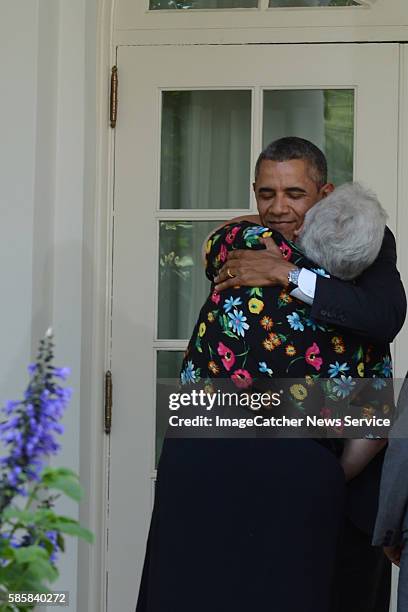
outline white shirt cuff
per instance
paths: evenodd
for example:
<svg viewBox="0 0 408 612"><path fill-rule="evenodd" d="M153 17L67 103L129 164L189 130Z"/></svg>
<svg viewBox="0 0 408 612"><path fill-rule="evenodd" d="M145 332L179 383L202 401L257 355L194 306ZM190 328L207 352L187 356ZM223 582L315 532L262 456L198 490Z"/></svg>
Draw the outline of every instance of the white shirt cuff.
<svg viewBox="0 0 408 612"><path fill-rule="evenodd" d="M292 296L312 306L314 300L316 284L316 275L314 272L302 267L298 279L298 286L289 294Z"/></svg>

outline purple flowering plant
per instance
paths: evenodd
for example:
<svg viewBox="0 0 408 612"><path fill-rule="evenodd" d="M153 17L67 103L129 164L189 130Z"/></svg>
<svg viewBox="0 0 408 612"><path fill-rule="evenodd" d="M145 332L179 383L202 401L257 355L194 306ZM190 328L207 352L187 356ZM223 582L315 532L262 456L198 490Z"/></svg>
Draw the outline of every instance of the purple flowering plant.
<svg viewBox="0 0 408 612"><path fill-rule="evenodd" d="M0 612L18 610L22 612L34 609L35 602L8 603L8 593L14 592L49 593L47 585L58 577L57 561L59 553L64 551L64 534L80 537L92 544L94 535L72 518L57 514L54 509L55 502L63 493L79 503L83 493L76 473L66 467L52 468L46 464L50 456L57 454L60 446L55 436L64 433L60 421L71 397L71 389L61 386L61 381L65 381L70 373L68 368L53 367L53 333L49 329L40 344L36 361L28 367L30 378L23 400L7 402L0 412L0 448L4 455L0 457Z"/></svg>

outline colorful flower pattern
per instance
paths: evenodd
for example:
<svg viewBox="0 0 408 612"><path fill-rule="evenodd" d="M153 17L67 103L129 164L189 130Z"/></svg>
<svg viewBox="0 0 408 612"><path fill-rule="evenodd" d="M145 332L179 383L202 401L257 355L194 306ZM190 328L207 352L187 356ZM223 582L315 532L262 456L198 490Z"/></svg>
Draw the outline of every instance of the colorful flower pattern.
<svg viewBox="0 0 408 612"><path fill-rule="evenodd" d="M281 287L233 287L221 293L215 292L213 287L201 311L184 359L181 375L181 384L194 384L219 378L229 379L239 389L257 389L267 381L288 379L288 395L299 410L304 411L306 401L312 400L314 389L321 387L323 398L318 413L335 413L336 407L356 396L358 389L363 389L364 403L361 408L361 414L367 414L368 407L383 414L390 411L391 404L388 381L392 376L392 364L388 344L375 344L356 334L335 328L311 317L311 307L291 296ZM263 249L261 238L271 235L280 249L284 258L327 277L328 273L314 262L309 261L295 244L286 240L277 232L246 222L228 224L215 232L206 243L206 275L212 281L227 258L227 253L234 249Z"/></svg>

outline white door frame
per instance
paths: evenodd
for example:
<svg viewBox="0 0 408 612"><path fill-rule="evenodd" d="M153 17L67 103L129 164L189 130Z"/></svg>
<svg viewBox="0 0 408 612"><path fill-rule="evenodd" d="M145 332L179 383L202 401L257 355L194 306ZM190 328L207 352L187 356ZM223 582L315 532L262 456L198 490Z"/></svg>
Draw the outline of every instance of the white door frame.
<svg viewBox="0 0 408 612"><path fill-rule="evenodd" d="M79 542L78 585L78 597L82 608L91 612L105 611L105 552L106 510L104 506L108 485L105 468L109 457L109 439L103 431L103 374L109 367L109 331L111 271L110 258L112 242L113 172L115 133L109 126L109 93L108 88L110 69L115 64L116 46L119 39L114 30L114 20L116 0L97 0L96 97L96 121L91 129L95 130L95 150L90 161L95 175L95 197L87 203L84 221L84 273L83 326L84 334L81 359L81 402L80 433L81 455L80 464L81 479L89 497L80 505L80 520L96 534L96 543L90 547ZM408 66L408 44L401 47L401 76L405 77L401 84L399 163L399 198L397 236L402 226L408 228L408 208L402 205L408 200L408 180L405 175L405 169L408 162L408 79L406 75ZM408 261L404 262L402 250L399 244L399 266L404 278L408 281ZM398 351L400 367L399 376L408 368L408 356ZM123 40L137 42L138 31L132 31ZM404 345L408 347L408 329L406 325L401 335ZM402 39L408 41L408 33L399 31ZM185 40L190 42L191 32L184 31ZM385 40L384 32L377 34L378 40ZM146 32L139 35L145 45ZM180 33L173 31L168 42ZM221 36L219 30L214 36L214 42ZM157 44L163 43L163 37L157 36ZM233 32L228 35L232 41L237 34ZM370 36L371 43L376 36L373 31ZM359 40L358 32L352 40ZM321 34L316 34L316 40L321 39ZM344 32L346 41L350 33ZM119 79L119 106L120 102L120 83Z"/></svg>
<svg viewBox="0 0 408 612"><path fill-rule="evenodd" d="M106 512L105 503L108 488L107 475L105 468L109 454L109 437L104 433L103 412L104 393L103 384L104 373L109 367L108 359L109 351L109 300L110 274L109 255L111 251L113 192L113 170L114 132L109 126L109 92L108 88L110 68L114 65L116 52L113 43L113 20L115 0L96 0L96 43L95 72L95 107L89 114L95 113L94 125L90 129L89 139L94 138L94 150L89 154L88 163L94 174L94 195L86 204L83 231L84 272L83 291L83 336L81 361L80 464L80 477L88 497L80 505L79 517L81 522L95 533L95 543L91 546L78 542L78 610L87 610L91 612L102 612L105 608L105 588Z"/></svg>

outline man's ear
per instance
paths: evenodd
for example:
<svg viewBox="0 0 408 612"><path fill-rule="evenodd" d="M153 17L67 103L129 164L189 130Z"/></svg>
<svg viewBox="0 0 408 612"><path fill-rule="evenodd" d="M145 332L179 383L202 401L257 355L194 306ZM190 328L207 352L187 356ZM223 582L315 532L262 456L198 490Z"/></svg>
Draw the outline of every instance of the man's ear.
<svg viewBox="0 0 408 612"><path fill-rule="evenodd" d="M256 194L256 183L254 182L253 181L252 185L254 193Z"/></svg>
<svg viewBox="0 0 408 612"><path fill-rule="evenodd" d="M333 183L326 183L320 190L321 195L322 193L322 198L324 198L326 197L334 191L335 187Z"/></svg>

